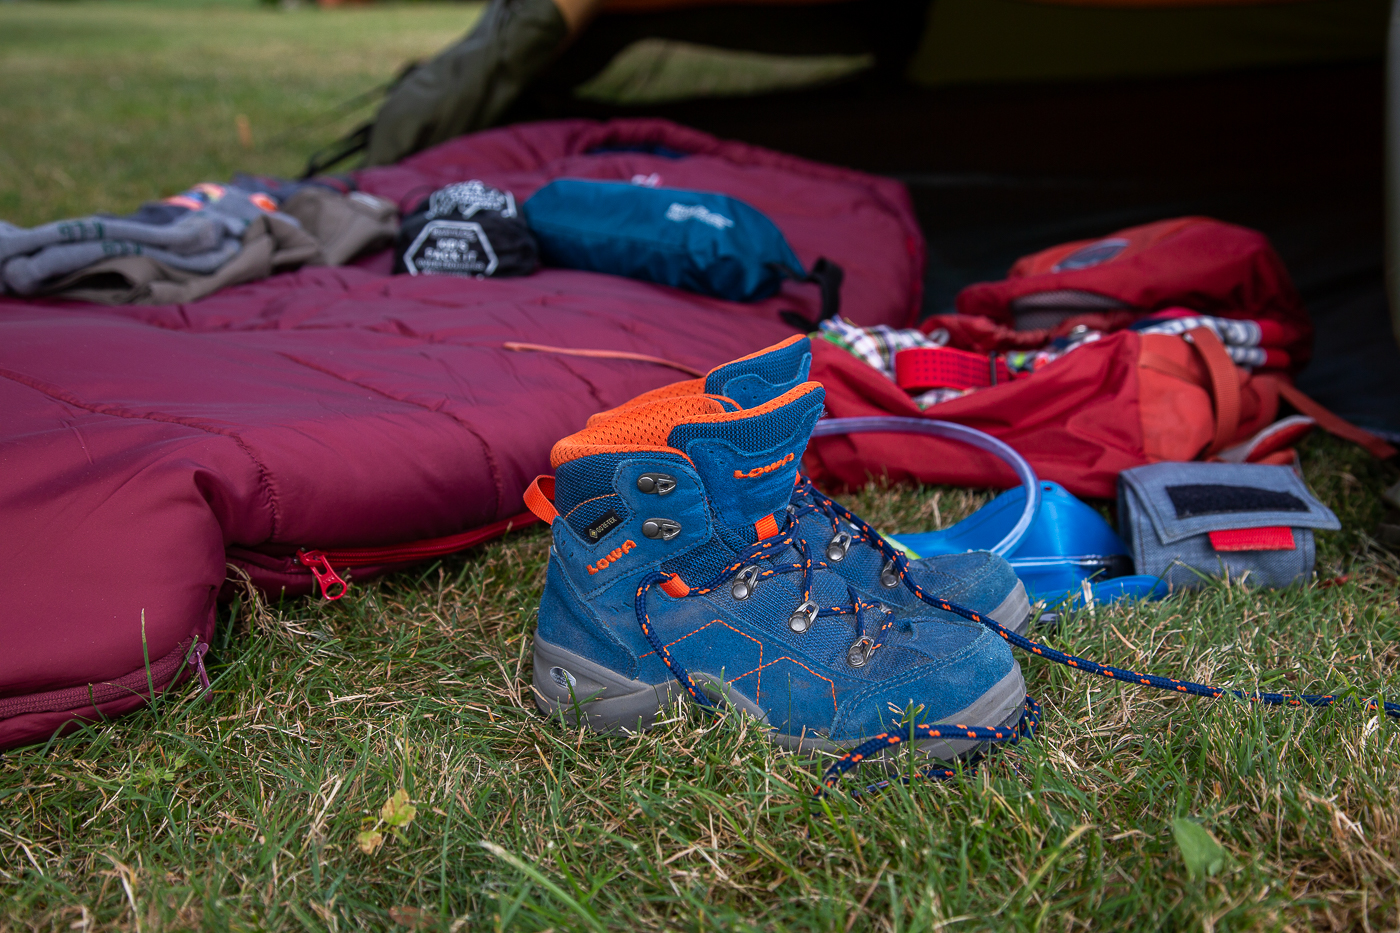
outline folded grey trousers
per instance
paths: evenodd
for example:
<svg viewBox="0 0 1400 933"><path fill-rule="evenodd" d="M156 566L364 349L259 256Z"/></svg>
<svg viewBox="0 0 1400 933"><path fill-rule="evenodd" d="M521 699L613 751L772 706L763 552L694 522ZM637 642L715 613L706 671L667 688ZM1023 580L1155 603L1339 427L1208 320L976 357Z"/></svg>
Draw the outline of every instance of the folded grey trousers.
<svg viewBox="0 0 1400 933"><path fill-rule="evenodd" d="M173 254L187 255L207 252L218 248L226 237L241 235L247 221L224 217L212 212L192 212L171 224L152 224L120 218L87 217L53 222L29 229L22 228L0 221L0 263L12 257L38 252L48 247L98 241L123 241L159 248Z"/></svg>
<svg viewBox="0 0 1400 933"><path fill-rule="evenodd" d="M191 254L183 254L136 242L106 239L49 246L32 255L15 256L0 266L0 281L13 292L22 296L32 295L41 289L45 282L113 257L143 255L174 269L205 275L215 272L236 255L242 247L241 238L225 237L213 249Z"/></svg>
<svg viewBox="0 0 1400 933"><path fill-rule="evenodd" d="M321 254L319 243L291 218L279 213L264 215L249 224L232 258L211 274L203 275L174 268L145 254L109 257L45 285L43 295L109 304L169 304L192 301L226 287L263 278L276 272L319 261Z"/></svg>

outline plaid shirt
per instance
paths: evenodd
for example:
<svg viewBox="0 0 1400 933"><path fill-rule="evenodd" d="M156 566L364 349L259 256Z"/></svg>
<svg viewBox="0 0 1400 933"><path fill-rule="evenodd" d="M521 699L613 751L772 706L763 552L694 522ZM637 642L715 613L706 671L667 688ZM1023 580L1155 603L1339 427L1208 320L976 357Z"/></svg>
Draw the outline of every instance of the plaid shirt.
<svg viewBox="0 0 1400 933"><path fill-rule="evenodd" d="M924 347L941 347L948 343L949 333L940 327L928 335L916 329L896 329L882 324L867 328L855 326L838 315L821 323L819 336L849 352L881 372L891 380L895 380L894 357L901 350Z"/></svg>

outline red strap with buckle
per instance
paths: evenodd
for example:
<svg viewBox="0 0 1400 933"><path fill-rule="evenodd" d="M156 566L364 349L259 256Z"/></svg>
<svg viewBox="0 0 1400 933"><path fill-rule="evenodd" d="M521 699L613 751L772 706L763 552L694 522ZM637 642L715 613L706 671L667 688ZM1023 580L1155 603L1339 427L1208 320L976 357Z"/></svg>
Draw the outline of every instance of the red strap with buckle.
<svg viewBox="0 0 1400 933"><path fill-rule="evenodd" d="M971 389L988 387L1010 381L1012 376L1004 360L998 357L946 347L908 348L896 353L894 359L897 384L907 391L922 391L934 388Z"/></svg>

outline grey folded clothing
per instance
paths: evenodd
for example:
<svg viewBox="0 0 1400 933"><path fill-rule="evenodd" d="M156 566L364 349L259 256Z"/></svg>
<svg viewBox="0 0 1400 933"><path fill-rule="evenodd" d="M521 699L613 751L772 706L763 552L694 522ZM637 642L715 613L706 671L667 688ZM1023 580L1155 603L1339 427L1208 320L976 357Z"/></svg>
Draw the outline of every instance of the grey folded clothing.
<svg viewBox="0 0 1400 933"><path fill-rule="evenodd" d="M32 255L17 256L6 261L0 271L0 278L7 287L18 295L29 296L39 291L44 283L113 257L145 255L152 260L182 271L207 275L215 272L236 255L242 246L241 238L225 237L212 248L196 253L184 254L131 241L106 239L49 246Z"/></svg>
<svg viewBox="0 0 1400 933"><path fill-rule="evenodd" d="M366 250L391 244L399 228L394 203L359 192L344 195L316 183L282 183L275 179L250 179L265 189L251 192L235 186L200 184L180 195L148 204L125 218L89 217L25 230L0 222L0 284L19 295L46 295L109 303L168 303L192 300L218 289L306 264L343 264Z"/></svg>
<svg viewBox="0 0 1400 933"><path fill-rule="evenodd" d="M26 230L7 223L0 226L0 282L19 295L33 295L46 288L45 284L108 258L145 254L165 266L185 272L212 274L239 252L242 237L250 224L277 205L268 196L231 186L203 183L171 198L143 205L138 211L125 217L93 216L54 222Z"/></svg>
<svg viewBox="0 0 1400 933"><path fill-rule="evenodd" d="M250 223L231 258L211 274L203 275L176 268L152 257L150 253L108 257L45 285L43 295L110 304L171 304L196 300L225 287L264 278L277 272L320 260L320 244L291 218L280 213L269 213Z"/></svg>
<svg viewBox="0 0 1400 933"><path fill-rule="evenodd" d="M118 241L134 243L160 248L175 254L185 255L201 253L217 248L226 236L240 236L248 221L219 215L190 212L172 223L157 224L122 218L94 216L53 222L30 229L22 228L0 221L0 263L12 257L34 253L49 247L89 242ZM234 221L237 229L231 229L230 221Z"/></svg>
<svg viewBox="0 0 1400 933"><path fill-rule="evenodd" d="M390 201L358 191L343 195L321 187L307 186L285 200L281 210L299 221L303 229L321 244L321 260L328 266L342 265L365 251L392 245L399 228L396 205Z"/></svg>

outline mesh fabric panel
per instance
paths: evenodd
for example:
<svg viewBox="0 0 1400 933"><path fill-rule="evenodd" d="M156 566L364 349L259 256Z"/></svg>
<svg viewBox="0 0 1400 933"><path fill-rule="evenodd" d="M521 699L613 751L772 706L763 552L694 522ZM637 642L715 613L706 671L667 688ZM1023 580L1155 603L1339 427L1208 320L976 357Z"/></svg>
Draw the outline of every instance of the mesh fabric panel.
<svg viewBox="0 0 1400 933"><path fill-rule="evenodd" d="M620 517L626 515L624 500L616 494L600 496L583 501L565 517L571 527L583 540L594 543L588 532L590 527L610 511L614 512ZM625 539L627 534L617 535L619 540ZM620 530L620 525L608 531ZM598 540L607 538L606 534Z"/></svg>
<svg viewBox="0 0 1400 933"><path fill-rule="evenodd" d="M600 454L564 463L559 468L555 478L555 505L560 515L566 519L573 530L587 541L587 526L610 509L621 511L622 501L613 488L612 482L618 463L637 456L630 452Z"/></svg>
<svg viewBox="0 0 1400 933"><path fill-rule="evenodd" d="M717 438L726 441L741 451L759 452L773 449L791 441L799 431L808 431L801 421L815 408L819 409L824 401L824 390L818 383L808 382L757 408L739 414L701 415L677 425L667 435L669 446L682 451L691 440Z"/></svg>
<svg viewBox="0 0 1400 933"><path fill-rule="evenodd" d="M705 584L734 562L736 553L712 538L709 542L692 552L664 563L661 568L664 572L677 574L690 586L695 587Z"/></svg>
<svg viewBox="0 0 1400 933"><path fill-rule="evenodd" d="M675 383L646 392L618 406L590 416L587 423L590 427L602 421L609 420L624 412L649 403L682 396L705 394L704 379L696 378Z"/></svg>
<svg viewBox="0 0 1400 933"><path fill-rule="evenodd" d="M787 384L800 377L805 377L806 373L801 371L802 360L811 353L810 339L801 335L795 335L782 342L748 356L720 366L710 372L704 380L704 391L713 394L726 395L725 386L733 378L748 375L755 375L773 385Z"/></svg>
<svg viewBox="0 0 1400 933"><path fill-rule="evenodd" d="M713 399L703 396L683 396L650 403L622 413L614 418L598 422L560 440L551 451L551 465L557 470L562 464L581 457L620 451L667 451L667 436L675 425L692 418L725 414L725 406Z"/></svg>

